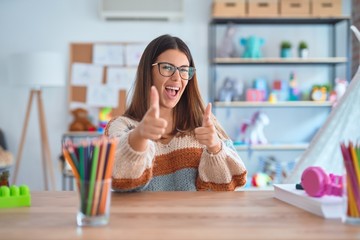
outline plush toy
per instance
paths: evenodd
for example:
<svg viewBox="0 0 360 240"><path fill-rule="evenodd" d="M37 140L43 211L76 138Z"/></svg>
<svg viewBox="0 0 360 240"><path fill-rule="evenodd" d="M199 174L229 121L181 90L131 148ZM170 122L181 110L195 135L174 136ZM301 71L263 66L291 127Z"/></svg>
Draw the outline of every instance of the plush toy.
<svg viewBox="0 0 360 240"><path fill-rule="evenodd" d="M335 85L334 89L330 94L329 100L333 103L333 106L337 106L336 105L339 100L345 93L346 89L348 85L348 83L347 81L343 79L337 78L335 81Z"/></svg>
<svg viewBox="0 0 360 240"><path fill-rule="evenodd" d="M236 28L234 24L229 24L227 27L226 31L221 42L217 50L217 57L225 57L223 58L230 57L237 57L238 53L237 52L236 46L235 48L234 37L236 32Z"/></svg>
<svg viewBox="0 0 360 240"><path fill-rule="evenodd" d="M246 39L247 38L243 38L240 40L241 46L242 44L245 48L243 55L243 58L261 58L262 56L261 50L261 46L265 43L264 39L255 36L251 36Z"/></svg>
<svg viewBox="0 0 360 240"><path fill-rule="evenodd" d="M227 77L224 81L222 87L220 88L217 100L225 102L237 101L240 100L240 96L242 95L243 91L243 85L242 83L238 83L236 80L229 77Z"/></svg>
<svg viewBox="0 0 360 240"><path fill-rule="evenodd" d="M81 108L77 108L77 109L72 110L72 112L74 119L69 128L70 131L96 131L96 126L91 123L88 118L88 114L87 110Z"/></svg>

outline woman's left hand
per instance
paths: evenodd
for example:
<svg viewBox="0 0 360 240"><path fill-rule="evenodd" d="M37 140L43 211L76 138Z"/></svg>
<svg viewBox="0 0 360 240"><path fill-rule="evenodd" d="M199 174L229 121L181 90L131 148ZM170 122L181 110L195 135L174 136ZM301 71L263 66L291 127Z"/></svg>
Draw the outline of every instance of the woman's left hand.
<svg viewBox="0 0 360 240"><path fill-rule="evenodd" d="M220 151L221 149L221 141L218 136L214 125L212 120L210 119L212 106L209 102L205 110L202 126L195 129L195 136L201 145L202 144L206 145L208 152L212 153L216 153Z"/></svg>

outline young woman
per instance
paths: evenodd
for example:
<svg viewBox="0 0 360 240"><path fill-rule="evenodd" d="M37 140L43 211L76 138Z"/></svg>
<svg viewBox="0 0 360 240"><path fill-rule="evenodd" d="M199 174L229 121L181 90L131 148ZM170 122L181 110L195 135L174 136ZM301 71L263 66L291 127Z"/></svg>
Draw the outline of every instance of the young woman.
<svg viewBox="0 0 360 240"><path fill-rule="evenodd" d="M205 109L198 87L195 65L189 49L181 39L166 34L151 41L144 51L139 64L137 72L134 91L131 103L123 115L113 119L109 122L105 131L107 136L120 138L116 153L112 184L113 190L124 191L194 191L199 190L230 191L246 184L246 170L244 164L237 154L231 141L211 113L211 103Z"/></svg>

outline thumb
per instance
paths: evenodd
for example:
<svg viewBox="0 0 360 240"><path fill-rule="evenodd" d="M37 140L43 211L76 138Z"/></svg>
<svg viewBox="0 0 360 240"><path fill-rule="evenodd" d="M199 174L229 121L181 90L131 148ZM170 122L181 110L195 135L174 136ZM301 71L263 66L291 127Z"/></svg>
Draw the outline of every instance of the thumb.
<svg viewBox="0 0 360 240"><path fill-rule="evenodd" d="M204 113L202 126L204 127L205 126L211 126L212 124L211 120L210 119L211 112L212 108L212 104L210 103L209 102L206 108Z"/></svg>
<svg viewBox="0 0 360 240"><path fill-rule="evenodd" d="M159 111L160 113L159 106L159 95L157 90L154 85L153 87L152 85L150 95L150 105L151 113L157 118L159 118Z"/></svg>

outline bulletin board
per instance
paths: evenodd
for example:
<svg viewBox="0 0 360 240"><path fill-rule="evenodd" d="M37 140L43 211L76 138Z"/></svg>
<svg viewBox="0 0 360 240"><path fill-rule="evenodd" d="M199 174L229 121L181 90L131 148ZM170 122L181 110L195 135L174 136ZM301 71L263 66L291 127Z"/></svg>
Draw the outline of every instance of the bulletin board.
<svg viewBox="0 0 360 240"><path fill-rule="evenodd" d="M140 58L139 54L129 53L128 48L130 49L131 46L136 46L136 51L143 51L145 45L142 43L130 43L112 42L110 43L71 43L70 46L69 76L69 80L68 84L69 92L68 98L69 106L73 103L79 103L88 104L89 99L87 99L88 93L90 86L93 88L92 84L88 85L84 84L85 85L74 84L74 65L79 64L94 66L97 64L94 59L94 47L101 45L114 46L120 46L124 47L123 54L124 61L118 64L114 64L110 63L101 65L102 71L101 81L102 85L106 85L108 80L108 69L118 67L127 68L131 68L136 70L137 65ZM118 93L117 103L115 107L112 108L111 116L115 117L116 116L121 115L125 112L128 89L122 89L117 89ZM135 80L135 75L132 79ZM97 101L94 99L91 101Z"/></svg>

